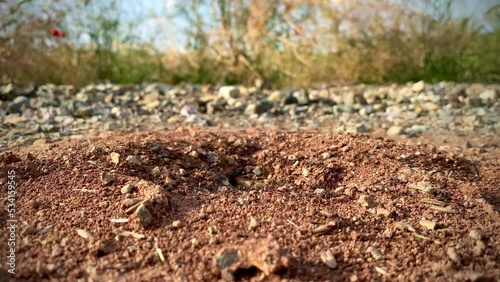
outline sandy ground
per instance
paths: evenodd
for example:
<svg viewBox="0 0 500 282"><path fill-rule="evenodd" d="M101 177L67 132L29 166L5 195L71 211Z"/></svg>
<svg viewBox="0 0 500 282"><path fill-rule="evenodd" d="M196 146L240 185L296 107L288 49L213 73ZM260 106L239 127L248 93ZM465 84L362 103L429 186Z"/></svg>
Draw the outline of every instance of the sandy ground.
<svg viewBox="0 0 500 282"><path fill-rule="evenodd" d="M98 137L20 148L0 154L0 183L3 203L13 203L6 197L10 170L15 172L17 233L15 278L7 273L8 266L2 261L0 281L142 281L379 281L498 281L500 277L500 137L476 138L469 136L425 136L409 140L390 140L376 133L371 136L309 132L295 133L274 131L234 130L215 131L187 128L170 131L126 134L109 133ZM2 207L0 218L4 227L10 214ZM7 246L2 246L0 255L6 261Z"/></svg>

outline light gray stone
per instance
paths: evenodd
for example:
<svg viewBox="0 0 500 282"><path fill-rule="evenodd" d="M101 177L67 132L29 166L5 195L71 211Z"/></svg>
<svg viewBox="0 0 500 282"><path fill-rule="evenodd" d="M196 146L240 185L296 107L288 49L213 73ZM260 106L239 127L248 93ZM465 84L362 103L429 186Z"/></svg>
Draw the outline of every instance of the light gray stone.
<svg viewBox="0 0 500 282"><path fill-rule="evenodd" d="M21 114L26 107L27 107L29 103L29 99L27 97L23 96L18 96L10 103L7 109L7 112L12 113L16 113Z"/></svg>
<svg viewBox="0 0 500 282"><path fill-rule="evenodd" d="M227 100L228 100L232 98L238 98L240 95L240 91L239 87L233 86L224 86L219 88L218 95L223 98Z"/></svg>

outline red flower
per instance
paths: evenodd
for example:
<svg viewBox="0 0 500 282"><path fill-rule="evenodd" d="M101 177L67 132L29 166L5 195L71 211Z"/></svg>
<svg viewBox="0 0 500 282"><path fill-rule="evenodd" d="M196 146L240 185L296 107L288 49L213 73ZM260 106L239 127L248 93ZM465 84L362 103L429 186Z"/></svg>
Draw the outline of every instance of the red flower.
<svg viewBox="0 0 500 282"><path fill-rule="evenodd" d="M65 36L64 32L57 28L52 28L51 31L51 35L57 38L61 38L65 37Z"/></svg>

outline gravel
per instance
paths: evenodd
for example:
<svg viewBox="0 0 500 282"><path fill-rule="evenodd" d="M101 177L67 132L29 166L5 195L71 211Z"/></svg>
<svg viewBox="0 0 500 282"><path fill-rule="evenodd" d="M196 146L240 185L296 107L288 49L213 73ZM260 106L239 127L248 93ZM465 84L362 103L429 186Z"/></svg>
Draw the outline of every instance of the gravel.
<svg viewBox="0 0 500 282"><path fill-rule="evenodd" d="M205 277L212 281L245 279L248 274L253 280L326 281L334 276L338 281L419 280L447 281L454 278L458 280L494 279L498 277L498 179L499 85L418 82L401 85L323 86L269 90L264 87L226 86L219 88L196 85L173 86L159 83L132 86L99 84L82 87L45 85L29 88L7 85L0 87L0 151L1 170L15 170L19 177L19 203L23 234L20 270L26 279L51 278L116 280L119 274L127 281L169 279L201 281ZM421 144L422 137L437 135L442 145ZM378 134L391 139L374 138Z"/></svg>
<svg viewBox="0 0 500 282"><path fill-rule="evenodd" d="M167 84L155 83L134 86L105 83L89 85L81 88L67 85L43 85L23 88L13 84L0 86L0 119L2 123L0 130L0 150L26 144L32 144L37 140L56 141L66 137L98 135L104 130L121 130L127 132L150 129L173 128L184 125L215 126L219 127L242 126L261 128L282 127L292 130L303 130L311 127L330 132L370 133L383 132L390 136L400 136L413 137L445 131L462 134L470 132L482 136L492 136L498 134L500 127L500 85L462 84L443 82L432 84L419 82L400 85L357 85L351 86L321 85L313 87L272 90L241 86L223 86L218 88L202 85L186 85L172 86Z"/></svg>

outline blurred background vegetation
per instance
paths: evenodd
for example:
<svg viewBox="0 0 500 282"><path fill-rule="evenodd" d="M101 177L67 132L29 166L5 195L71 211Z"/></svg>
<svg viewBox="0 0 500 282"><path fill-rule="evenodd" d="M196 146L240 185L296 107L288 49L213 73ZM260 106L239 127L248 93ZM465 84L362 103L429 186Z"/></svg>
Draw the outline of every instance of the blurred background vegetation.
<svg viewBox="0 0 500 282"><path fill-rule="evenodd" d="M79 85L106 80L117 83L135 83L158 81L177 83L185 82L223 84L252 83L258 78L276 85L303 85L326 82L357 83L376 83L418 81L500 82L500 5L498 1L436 0L231 0L153 1L143 5L141 1L57 0L0 0L0 82L74 84ZM467 13L477 2L487 6L482 12ZM66 35L63 39L51 35L51 28L60 28Z"/></svg>

